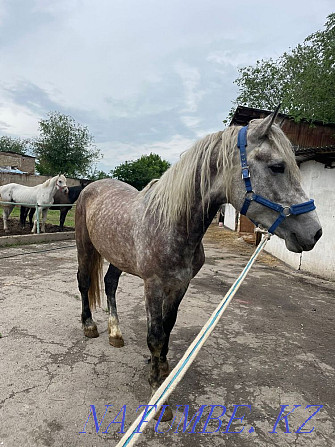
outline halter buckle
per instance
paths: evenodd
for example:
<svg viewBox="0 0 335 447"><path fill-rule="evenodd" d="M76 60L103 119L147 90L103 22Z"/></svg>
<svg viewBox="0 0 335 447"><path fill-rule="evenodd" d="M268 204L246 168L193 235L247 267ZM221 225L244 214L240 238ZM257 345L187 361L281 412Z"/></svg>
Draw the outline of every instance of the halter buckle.
<svg viewBox="0 0 335 447"><path fill-rule="evenodd" d="M249 166L244 166L246 167L242 167L241 172L242 170L242 179L250 178L250 175Z"/></svg>

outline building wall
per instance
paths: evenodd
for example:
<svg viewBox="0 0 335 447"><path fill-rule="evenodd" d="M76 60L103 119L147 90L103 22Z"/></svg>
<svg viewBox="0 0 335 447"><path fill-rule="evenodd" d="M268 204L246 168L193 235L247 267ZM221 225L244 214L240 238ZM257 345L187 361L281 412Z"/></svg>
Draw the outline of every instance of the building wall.
<svg viewBox="0 0 335 447"><path fill-rule="evenodd" d="M299 254L292 253L287 250L284 241L275 236L273 236L267 245L266 250L286 263L297 269L319 275L325 278L335 280L335 233L334 229L335 219L335 169L325 169L323 164L312 161L308 161L300 165L303 187L309 197L314 199L317 208L317 212L323 229L323 235L312 251Z"/></svg>
<svg viewBox="0 0 335 447"><path fill-rule="evenodd" d="M10 183L16 183L21 184L27 186L35 186L44 182L52 176L33 175L29 174L25 174L5 173L0 172L0 186ZM75 186L80 185L80 180L76 179L67 178L67 186Z"/></svg>
<svg viewBox="0 0 335 447"><path fill-rule="evenodd" d="M0 166L5 167L15 167L24 172L31 174L35 174L35 157L25 156L18 154L3 152L0 151Z"/></svg>
<svg viewBox="0 0 335 447"><path fill-rule="evenodd" d="M225 210L224 225L230 229L234 231L236 230L236 226L235 221L236 223L236 211L234 207L230 204L227 203L225 206Z"/></svg>

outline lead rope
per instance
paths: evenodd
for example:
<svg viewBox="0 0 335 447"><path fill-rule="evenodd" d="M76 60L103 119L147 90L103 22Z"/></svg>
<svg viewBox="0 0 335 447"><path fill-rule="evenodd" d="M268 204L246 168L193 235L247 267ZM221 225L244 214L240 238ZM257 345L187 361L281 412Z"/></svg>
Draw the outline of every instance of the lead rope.
<svg viewBox="0 0 335 447"><path fill-rule="evenodd" d="M258 256L264 248L271 236L268 232L261 229L256 229L263 234L263 238L241 273L210 317L199 333L176 366L170 373L154 394L146 407L149 410L144 410L137 418L130 427L115 447L133 446L141 433L140 429L145 427L148 422L152 419L179 383L194 360L203 345L214 329L223 313L226 309L245 278L250 269ZM142 419L145 412L145 420Z"/></svg>

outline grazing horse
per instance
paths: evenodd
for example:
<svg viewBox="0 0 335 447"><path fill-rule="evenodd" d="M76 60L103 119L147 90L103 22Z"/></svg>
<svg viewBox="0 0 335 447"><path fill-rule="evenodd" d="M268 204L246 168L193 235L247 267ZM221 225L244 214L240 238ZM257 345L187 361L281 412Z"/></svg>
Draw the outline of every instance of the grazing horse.
<svg viewBox="0 0 335 447"><path fill-rule="evenodd" d="M22 185L14 183L7 184L0 187L0 192L1 200L5 202L13 202L13 205L4 205L3 216L4 228L5 232L8 232L8 219L16 203L38 204L38 214L42 209L42 220L41 231L45 233L45 223L47 216L48 209L47 205L53 204L54 197L57 190L62 191L67 191L66 179L65 176L61 174L47 180L43 183L32 187ZM32 232L36 232L37 225L37 221L35 220Z"/></svg>
<svg viewBox="0 0 335 447"><path fill-rule="evenodd" d="M91 312L100 301L100 286L103 258L110 263L104 280L109 312L108 332L110 345L120 348L124 343L119 324L115 294L122 271L138 276L144 280L145 303L147 318L147 342L151 355L149 381L153 394L169 372L167 357L170 334L176 320L178 307L192 279L201 268L205 260L202 238L222 203L229 202L238 210L242 208L246 198L244 174L241 178L240 154L236 143L241 127L230 127L225 130L206 136L182 155L180 160L165 172L159 180L153 181L140 192L131 186L116 180L108 179L95 182L86 187L79 197L76 210L76 240L78 256L78 284L82 299L82 322L85 336L96 338L99 334ZM275 113L264 119L250 121L247 133L248 174L252 181L254 201L250 195L247 216L269 229L280 212L256 201L263 193L269 203L279 202L285 218L273 232L285 240L288 249L295 252L312 249L322 232L313 201L305 202L307 198L300 184L299 173L291 144L282 131L274 122ZM171 420L172 413L167 406L162 420ZM299 215L295 204L301 204ZM288 208L293 210L288 218Z"/></svg>
<svg viewBox="0 0 335 447"><path fill-rule="evenodd" d="M84 187L91 182L88 180L80 180L80 186L68 187L68 192L61 190L56 191L53 204L73 204L78 199L79 195ZM34 227L32 222L35 211L35 208L31 208L30 212L28 207L21 206L20 215L20 221L22 228L25 228L26 219L29 211L29 220L30 228ZM60 206L58 207L54 206L50 209L55 210L60 210L60 231L64 231L64 224L67 214L72 207L70 206Z"/></svg>

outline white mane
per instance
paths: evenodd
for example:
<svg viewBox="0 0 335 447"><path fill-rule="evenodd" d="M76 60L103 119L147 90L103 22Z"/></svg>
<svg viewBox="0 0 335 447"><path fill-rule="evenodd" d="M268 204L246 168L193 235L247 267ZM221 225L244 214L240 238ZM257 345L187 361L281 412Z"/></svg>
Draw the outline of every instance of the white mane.
<svg viewBox="0 0 335 447"><path fill-rule="evenodd" d="M184 214L188 223L191 218L191 207L195 200L196 185L199 184L199 198L205 211L206 203L211 186L213 176L220 176L222 180L222 185L228 198L232 187L233 163L234 150L236 150L237 136L241 127L232 126L222 131L208 135L194 144L190 149L182 154L180 160L166 171L159 180L152 180L138 195L146 201L146 210L145 214L155 212L157 215L159 224L169 228ZM299 170L296 164L291 144L280 128L274 125L271 129L268 136L272 145L285 157L291 176L299 178ZM260 120L254 120L249 123L250 130L259 124Z"/></svg>
<svg viewBox="0 0 335 447"><path fill-rule="evenodd" d="M217 173L222 173L222 178L225 179L225 186L229 186L229 180L228 169L231 166L232 138L227 134L236 133L235 128L230 128L224 132L220 131L216 133L208 135L194 144L190 149L182 154L180 160L166 171L159 180L155 180L149 183L139 194L146 199L146 212L157 211L159 223L169 228L181 215L186 214L187 222L191 217L191 207L195 199L195 185L199 178L201 200L204 208L207 192L209 191L211 182L211 163L213 159L213 154L215 153Z"/></svg>

